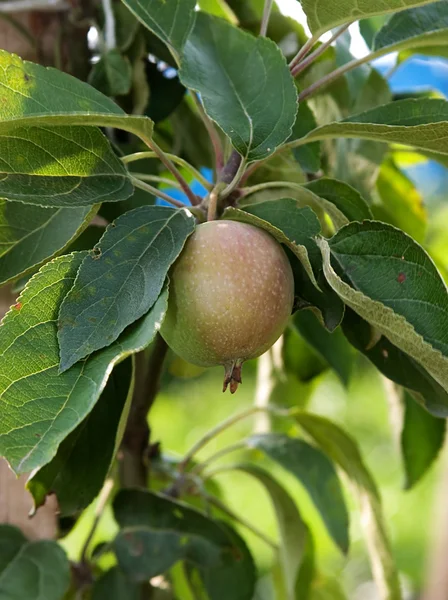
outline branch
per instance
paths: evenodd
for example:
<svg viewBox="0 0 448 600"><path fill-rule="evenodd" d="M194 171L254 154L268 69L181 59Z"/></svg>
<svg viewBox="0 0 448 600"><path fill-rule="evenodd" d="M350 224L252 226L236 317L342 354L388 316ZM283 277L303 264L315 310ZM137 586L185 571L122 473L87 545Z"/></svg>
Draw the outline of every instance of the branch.
<svg viewBox="0 0 448 600"><path fill-rule="evenodd" d="M375 57L372 53L366 56L358 59L355 59L333 71L311 85L300 93L298 97L299 102L313 95L317 91L331 83L346 73L357 67L369 62Z"/></svg>
<svg viewBox="0 0 448 600"><path fill-rule="evenodd" d="M158 145L151 139L144 140L157 156L164 166L172 173L179 183L182 189L193 206L197 205L199 201L195 194L193 193L188 184L184 178L178 170L173 163Z"/></svg>
<svg viewBox="0 0 448 600"><path fill-rule="evenodd" d="M111 0L102 0L102 5L104 16L104 38L106 50L113 50L116 46L115 18L113 10L112 4Z"/></svg>
<svg viewBox="0 0 448 600"><path fill-rule="evenodd" d="M86 564L87 562L87 553L103 513L114 487L114 478L108 478L105 482L101 491L100 491L94 513L94 519L90 530L82 548L80 562Z"/></svg>
<svg viewBox="0 0 448 600"><path fill-rule="evenodd" d="M273 0L265 0L264 8L263 13L260 29L260 36L266 36L269 20L273 4Z"/></svg>
<svg viewBox="0 0 448 600"><path fill-rule="evenodd" d="M319 37L313 36L308 39L289 64L289 67L291 71L309 52L315 43L318 41Z"/></svg>
<svg viewBox="0 0 448 600"><path fill-rule="evenodd" d="M245 518L241 517L232 511L224 504L220 500L215 497L210 495L206 495L206 500L233 520L243 526L250 531L260 539L270 546L273 551L278 552L279 546L270 538L248 521Z"/></svg>
<svg viewBox="0 0 448 600"><path fill-rule="evenodd" d="M190 171L195 178L208 190L212 190L213 186L198 170L185 160L182 158L173 154L165 153L165 156L173 162ZM138 152L122 157L121 160L126 164L140 160L154 158L158 158L158 154L153 151L147 151L143 152Z"/></svg>
<svg viewBox="0 0 448 600"><path fill-rule="evenodd" d="M192 96L204 125L208 133L213 149L215 157L216 173L219 175L224 165L224 157L222 144L219 136L213 123L206 113L198 96L195 92L192 92Z"/></svg>
<svg viewBox="0 0 448 600"><path fill-rule="evenodd" d="M180 201L173 198L161 190L158 189L149 184L144 182L137 178L131 177L132 182L134 186L163 199L178 208L184 208L186 205Z"/></svg>
<svg viewBox="0 0 448 600"><path fill-rule="evenodd" d="M295 77L302 72L316 60L320 56L324 53L329 46L348 29L352 22L344 25L337 30L330 38L330 39L323 43L312 53L301 61L295 64L295 66L290 69L293 77Z"/></svg>
<svg viewBox="0 0 448 600"><path fill-rule="evenodd" d="M256 406L251 406L243 411L230 416L208 432L199 440L197 441L187 453L182 461L179 465L178 468L181 473L185 472L189 464L196 454L200 450L210 441L225 430L242 420L258 412L266 411L267 412L271 412L279 416L283 416L287 417L291 415L291 410L284 410L271 406L260 407Z"/></svg>
<svg viewBox="0 0 448 600"><path fill-rule="evenodd" d="M120 466L120 477L123 487L146 487L148 476L148 453L150 430L147 421L147 415L158 393L163 365L168 349L167 345L161 336L157 334L149 361L144 350L135 356L136 373L133 397L122 443L122 460Z"/></svg>

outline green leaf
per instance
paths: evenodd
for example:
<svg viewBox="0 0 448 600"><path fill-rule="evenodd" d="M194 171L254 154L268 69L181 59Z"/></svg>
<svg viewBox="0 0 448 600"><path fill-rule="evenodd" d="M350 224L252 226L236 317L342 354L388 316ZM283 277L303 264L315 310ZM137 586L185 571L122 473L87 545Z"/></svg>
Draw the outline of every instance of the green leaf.
<svg viewBox="0 0 448 600"><path fill-rule="evenodd" d="M297 110L297 94L293 79L279 48L269 39L262 37L256 38L220 19L204 13L198 13L194 27L185 47L179 78L185 86L199 92L207 114L215 121L230 139L235 149L249 162L263 159L270 155L290 137Z"/></svg>
<svg viewBox="0 0 448 600"><path fill-rule="evenodd" d="M22 126L26 127L64 125L88 125L120 128L147 139L152 136L152 121L146 117L128 116L116 103L85 83L67 74L52 68L47 68L21 59L15 55L0 49L0 136L9 133ZM55 151L52 143L46 150ZM32 136L31 132L27 130L28 135ZM89 142L86 136L84 143Z"/></svg>
<svg viewBox="0 0 448 600"><path fill-rule="evenodd" d="M280 544L279 559L283 575L282 600L296 600L295 590L304 556L306 544L309 537L309 531L307 525L303 522L295 503L287 491L266 471L255 465L249 464L237 464L235 468L251 475L264 486L271 499L277 520L280 537Z"/></svg>
<svg viewBox="0 0 448 600"><path fill-rule="evenodd" d="M419 363L394 345L383 335L379 331L372 327L351 309L347 308L345 312L342 328L345 335L351 344L368 358L377 368L380 372L393 381L411 391L416 400L435 416L446 417L448 413L448 394Z"/></svg>
<svg viewBox="0 0 448 600"><path fill-rule="evenodd" d="M346 138L358 138L410 146L444 155L448 154L448 101L441 99L408 99L396 101L350 117L341 121L319 127L299 140L291 143L291 147L307 144L311 141L337 137Z"/></svg>
<svg viewBox="0 0 448 600"><path fill-rule="evenodd" d="M132 68L128 58L122 55L120 51L116 49L112 49L101 56L100 60L93 66L88 79L89 84L108 96L112 96L125 95L129 93L132 82Z"/></svg>
<svg viewBox="0 0 448 600"><path fill-rule="evenodd" d="M231 527L227 523L219 522L221 527L228 537L228 541L227 552L232 551L232 557L229 561L228 558L212 569L204 568L198 568L198 572L207 593L207 597L211 600L253 600L255 585L257 574L253 558L243 538Z"/></svg>
<svg viewBox="0 0 448 600"><path fill-rule="evenodd" d="M114 515L120 527L120 532L114 542L114 549L121 567L133 581L143 581L165 572L180 560L185 560L199 570L201 578L212 600L252 600L255 583L255 567L244 542L226 525L210 518L185 504L157 494L141 490L121 490L114 500Z"/></svg>
<svg viewBox="0 0 448 600"><path fill-rule="evenodd" d="M141 600L142 596L141 586L130 581L118 567L112 567L97 580L93 586L91 600Z"/></svg>
<svg viewBox="0 0 448 600"><path fill-rule="evenodd" d="M225 0L199 0L198 3L200 9L205 12L224 18L233 24L238 26L238 19L234 13Z"/></svg>
<svg viewBox="0 0 448 600"><path fill-rule="evenodd" d="M396 165L393 159L389 158L382 165L376 182L377 190L382 201L381 205L372 207L380 221L386 221L400 228L421 244L425 240L427 228L427 216L422 197L414 184Z"/></svg>
<svg viewBox="0 0 448 600"><path fill-rule="evenodd" d="M82 263L72 288L63 301L59 316L59 329L58 333L61 361L61 373L89 354L112 343L126 327L144 315L155 303L162 289L168 270L181 251L189 235L193 232L195 224L194 218L188 211L156 206L145 206L125 213L110 225L92 252L87 255Z"/></svg>
<svg viewBox="0 0 448 600"><path fill-rule="evenodd" d="M0 342L0 407L2 418L0 425L0 455L6 458L16 473L24 473L43 466L53 459L61 442L80 424L93 408L105 386L113 366L127 356L144 348L152 341L166 311L167 293L162 294L153 309L131 329L123 334L118 341L105 350L82 362L63 374L58 374L59 354L57 335L57 321L60 304L73 284L77 271L86 253L77 253L58 258L47 264L31 279L15 304L2 320Z"/></svg>
<svg viewBox="0 0 448 600"><path fill-rule="evenodd" d="M448 296L447 289L431 259L418 244L407 235L391 226L376 221L365 221L361 223L352 223L339 231L329 242L323 239L317 240L323 254L325 275L330 284L348 306L375 327L395 345L421 364L444 389L448 391ZM346 281L340 278L332 265L331 256L342 272Z"/></svg>
<svg viewBox="0 0 448 600"><path fill-rule="evenodd" d="M405 472L405 488L410 489L419 481L431 466L438 456L443 446L445 439L446 423L444 419L434 417L425 410L411 397L409 393L404 393L404 417L401 435L401 448Z"/></svg>
<svg viewBox="0 0 448 600"><path fill-rule="evenodd" d="M302 146L293 149L293 153L295 158L300 165L306 172L315 173L321 169L321 146L319 142L314 142L308 145ZM299 139L317 127L316 120L314 114L305 101L299 103L298 113L292 130L292 134L288 142Z"/></svg>
<svg viewBox="0 0 448 600"><path fill-rule="evenodd" d="M120 442L120 423L127 415L132 394L133 373L132 360L127 359L113 370L99 399L91 412L62 443L52 461L34 474L26 485L33 497L36 509L44 503L47 495L51 493L56 494L60 516L76 514L88 506L100 492L109 470Z"/></svg>
<svg viewBox="0 0 448 600"><path fill-rule="evenodd" d="M87 206L106 201L117 201L127 199L134 191L126 168L113 151L107 139L98 129L90 127L40 127L20 127L9 133L0 136L0 199L16 201L50 207L66 207Z"/></svg>
<svg viewBox="0 0 448 600"><path fill-rule="evenodd" d="M63 207L88 206L101 202L114 202L125 199L132 195L133 187L125 166L115 154L106 138L97 128L81 127L21 127L6 135L0 135L0 199L10 200L50 207Z"/></svg>
<svg viewBox="0 0 448 600"><path fill-rule="evenodd" d="M331 0L323 0L316 3L316 0L301 0L302 7L307 17L309 27L314 35L319 35L339 25L353 21L363 19L371 16L384 14L398 11L415 6L427 4L432 0L384 0L381 2L360 2L357 0L340 0L336 3Z"/></svg>
<svg viewBox="0 0 448 600"><path fill-rule="evenodd" d="M196 0L123 0L124 3L139 20L144 25L177 53L182 53L183 48L194 23L195 17L195 10Z"/></svg>
<svg viewBox="0 0 448 600"><path fill-rule="evenodd" d="M266 230L289 249L291 254L300 260L290 260L294 275L295 283L295 293L298 298L296 303L298 308L308 307L312 306L317 308L329 330L333 330L342 320L344 305L326 282L322 269L322 260L314 238L320 230L319 222L314 212L309 207L301 208L299 201L287 198L259 203L255 205L246 207L244 211L230 208L225 211L224 218L239 220L253 224ZM302 186L301 197L312 202L319 202L319 198Z"/></svg>
<svg viewBox="0 0 448 600"><path fill-rule="evenodd" d="M292 438L282 434L258 434L249 438L247 442L249 446L260 450L295 476L307 490L316 505L331 536L335 542L345 554L348 550L349 545L348 528L349 523L348 515L339 480L333 465L327 457L314 447L301 440Z"/></svg>
<svg viewBox="0 0 448 600"><path fill-rule="evenodd" d="M353 354L339 327L331 333L322 325L314 314L309 310L303 310L295 313L293 320L293 325L299 332L304 339L317 351L337 374L343 384L347 386L349 381L353 362Z"/></svg>
<svg viewBox="0 0 448 600"><path fill-rule="evenodd" d="M445 49L448 44L448 7L445 2L434 2L426 6L409 9L392 16L388 22L379 30L374 39L373 52L375 57L410 48L417 48L429 46L440 46Z"/></svg>
<svg viewBox="0 0 448 600"><path fill-rule="evenodd" d="M0 525L0 595L2 599L7 600L21 599L25 600L61 600L70 585L70 574L69 563L63 550L56 542L44 540L28 542L21 532L15 528L8 525Z"/></svg>
<svg viewBox="0 0 448 600"><path fill-rule="evenodd" d="M98 210L98 206L84 208L66 209L61 208L57 209L27 206L19 202L0 201L0 284L6 283L21 275L26 275L57 254L63 252L83 231Z"/></svg>
<svg viewBox="0 0 448 600"><path fill-rule="evenodd" d="M372 214L370 209L366 202L359 192L349 185L339 180L324 177L308 183L305 187L320 197L335 205L346 218L350 221L359 221L372 218Z"/></svg>
<svg viewBox="0 0 448 600"><path fill-rule="evenodd" d="M400 586L397 573L385 527L380 498L375 484L370 473L365 466L356 443L351 437L335 424L325 418L307 413L302 412L295 415L297 422L319 446L340 468L344 470L354 486L360 502L362 514L362 523L365 528L368 541L368 549L371 557L372 569L378 588L379 597L389 600L401 600Z"/></svg>

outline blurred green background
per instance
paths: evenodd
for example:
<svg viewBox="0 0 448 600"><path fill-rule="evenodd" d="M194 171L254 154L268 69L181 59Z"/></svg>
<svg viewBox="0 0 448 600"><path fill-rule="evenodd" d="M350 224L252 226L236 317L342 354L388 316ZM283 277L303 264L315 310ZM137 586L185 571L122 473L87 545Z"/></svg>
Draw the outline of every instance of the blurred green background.
<svg viewBox="0 0 448 600"><path fill-rule="evenodd" d="M399 569L402 574L405 588L416 594L421 587L426 575L428 550L434 528L434 507L437 484L443 466L440 460L411 492L403 490L404 478L397 441L398 434L389 405L385 381L362 356L355 359L351 381L346 389L332 371L326 370L309 383L301 383L291 386L288 399L283 389L283 401L300 405L307 399L309 410L330 417L349 431L359 443L367 466L371 469L382 495L385 516ZM254 403L255 369L249 364L242 385L234 396L223 395L221 390L222 374L220 369L212 369L195 378L183 379L166 376L161 392L151 412L152 440L161 441L164 452L180 457L208 430L230 415ZM310 525L315 537L316 556L320 580L329 586L328 596L316 592L315 598L336 598L336 581L342 584L348 598L368 600L375 598L366 548L361 529L359 508L348 487L345 488L351 519L351 547L348 557L343 557L330 538L317 512L304 489L292 476L263 459L263 463L284 482L300 508L304 520ZM215 477L222 489L223 499L232 510L252 522L266 534L276 538L276 522L270 502L259 483L242 473L229 472ZM211 441L197 456L204 460L223 447L234 443L253 432L256 415L240 422ZM93 506L87 510L74 529L61 541L71 558L77 558L93 516ZM271 549L243 527L238 527L252 549L261 573L268 569L272 559ZM107 511L96 533L96 542L109 539L116 529L111 514ZM247 457L251 451L237 451L221 459L216 465ZM169 370L175 369L176 361L170 363ZM257 458L252 452L251 459Z"/></svg>

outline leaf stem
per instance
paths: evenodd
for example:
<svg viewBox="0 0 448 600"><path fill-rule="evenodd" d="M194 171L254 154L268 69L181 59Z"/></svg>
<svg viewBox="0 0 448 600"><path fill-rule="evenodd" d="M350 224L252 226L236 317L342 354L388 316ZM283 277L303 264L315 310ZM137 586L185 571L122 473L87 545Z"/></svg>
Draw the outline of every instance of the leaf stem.
<svg viewBox="0 0 448 600"><path fill-rule="evenodd" d="M151 139L145 139L146 144L153 150L159 159L162 163L173 175L179 183L182 189L193 206L199 204L199 200L190 188L188 184L182 175L171 160L159 146Z"/></svg>
<svg viewBox="0 0 448 600"><path fill-rule="evenodd" d="M280 416L290 416L290 411L280 409L270 406L261 407L255 406L251 406L243 411L230 416L209 431L200 439L195 443L187 453L182 461L178 466L180 473L185 472L189 464L196 454L214 438L227 429L240 421L258 412L263 411L271 412Z"/></svg>
<svg viewBox="0 0 448 600"><path fill-rule="evenodd" d="M102 5L104 16L104 34L105 50L113 50L116 46L115 18L114 14L111 0L102 0Z"/></svg>
<svg viewBox="0 0 448 600"><path fill-rule="evenodd" d="M221 188L222 184L217 184L210 194L208 200L207 217L207 221L211 221L216 219L217 212L218 206L219 192Z"/></svg>
<svg viewBox="0 0 448 600"><path fill-rule="evenodd" d="M142 173L133 172L132 177L136 178L142 181L152 181L158 183L164 184L177 189L182 190L179 183L170 179L161 177L154 175Z"/></svg>
<svg viewBox="0 0 448 600"><path fill-rule="evenodd" d="M215 157L216 172L218 176L224 165L224 155L221 140L217 131L212 121L206 113L199 97L195 92L191 92L194 101L198 110L200 116L208 133L213 149Z"/></svg>
<svg viewBox="0 0 448 600"><path fill-rule="evenodd" d="M157 197L159 197L165 200L174 206L178 208L183 208L187 206L180 201L173 198L161 190L155 187L136 178L131 176L131 180L135 187L137 187Z"/></svg>
<svg viewBox="0 0 448 600"><path fill-rule="evenodd" d="M305 43L300 49L294 58L290 61L289 66L291 72L293 68L309 53L311 49L319 39L320 36L313 36L308 39Z"/></svg>
<svg viewBox="0 0 448 600"><path fill-rule="evenodd" d="M206 500L211 504L230 518L236 522L243 526L250 531L256 536L267 544L275 552L279 552L279 547L272 539L265 535L262 531L257 528L251 523L244 518L239 516L230 509L218 499L215 497L210 495L206 495Z"/></svg>
<svg viewBox="0 0 448 600"><path fill-rule="evenodd" d="M225 447L210 456L206 460L201 463L199 463L191 470L190 475L198 475L213 462L237 450L247 449L247 445L245 441L240 441Z"/></svg>
<svg viewBox="0 0 448 600"><path fill-rule="evenodd" d="M213 184L208 181L198 170L185 160L182 158L173 154L165 153L165 156L170 159L174 163L176 163L180 166L190 171L194 177L196 179L208 190L213 190ZM122 161L126 164L140 160L150 158L159 158L155 151L146 151L144 152L139 152L128 155L121 158Z"/></svg>
<svg viewBox="0 0 448 600"><path fill-rule="evenodd" d="M263 37L266 36L268 26L271 12L273 4L273 0L265 0L263 14L261 22L260 30L260 34L259 35Z"/></svg>
<svg viewBox="0 0 448 600"><path fill-rule="evenodd" d="M106 506L114 487L114 482L113 478L107 478L99 494L94 513L94 519L87 537L82 548L80 562L86 564L87 562L87 553L90 545Z"/></svg>
<svg viewBox="0 0 448 600"><path fill-rule="evenodd" d="M355 59L336 69L311 85L300 93L298 97L299 102L313 95L317 91L336 80L343 75L357 67L369 62L374 57L370 54L366 56L358 59Z"/></svg>
<svg viewBox="0 0 448 600"><path fill-rule="evenodd" d="M295 77L306 69L310 65L320 56L326 51L329 46L348 29L352 22L350 22L337 29L335 33L327 41L322 43L315 51L302 60L300 62L296 63L294 67L290 69L293 77Z"/></svg>
<svg viewBox="0 0 448 600"><path fill-rule="evenodd" d="M245 198L255 193L266 189L277 188L281 188L288 187L295 190L302 191L305 189L303 185L294 182L284 181L271 181L262 183L252 186L241 189L244 198Z"/></svg>

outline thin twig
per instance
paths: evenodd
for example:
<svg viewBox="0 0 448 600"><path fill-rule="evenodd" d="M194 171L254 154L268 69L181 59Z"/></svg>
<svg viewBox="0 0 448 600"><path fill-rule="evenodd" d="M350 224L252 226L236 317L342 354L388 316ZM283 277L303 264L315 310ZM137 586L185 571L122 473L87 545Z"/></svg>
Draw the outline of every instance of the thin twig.
<svg viewBox="0 0 448 600"><path fill-rule="evenodd" d="M273 4L273 0L265 0L264 8L261 23L260 29L260 33L259 35L263 37L266 36L270 16Z"/></svg>
<svg viewBox="0 0 448 600"><path fill-rule="evenodd" d="M35 11L44 12L54 12L70 10L70 3L63 0L57 0L53 2L49 2L48 0L14 0L8 1L0 2L0 12L8 13L27 12Z"/></svg>
<svg viewBox="0 0 448 600"><path fill-rule="evenodd" d="M311 85L300 93L298 97L299 102L313 95L317 91L336 80L343 75L357 67L369 62L373 58L371 54L358 59L355 59L333 71Z"/></svg>
<svg viewBox="0 0 448 600"><path fill-rule="evenodd" d="M210 194L208 200L207 217L207 221L211 221L216 219L217 212L220 187L221 184L217 184Z"/></svg>
<svg viewBox="0 0 448 600"><path fill-rule="evenodd" d="M292 77L295 77L302 72L316 60L320 56L326 51L329 46L348 29L351 24L352 23L348 23L339 28L331 37L330 39L320 45L316 50L294 66L291 70Z"/></svg>
<svg viewBox="0 0 448 600"><path fill-rule="evenodd" d="M250 531L269 546L270 546L273 551L278 552L279 546L270 538L248 521L235 513L215 497L210 495L206 495L207 501L225 514L233 520L243 526Z"/></svg>
<svg viewBox="0 0 448 600"><path fill-rule="evenodd" d="M193 206L198 204L199 200L192 191L183 176L164 152L152 139L145 140L147 144L156 154L159 159L166 168L172 173L179 183L182 189L190 201Z"/></svg>
<svg viewBox="0 0 448 600"><path fill-rule="evenodd" d="M104 38L105 46L106 50L113 50L116 46L115 16L114 14L111 0L102 0L102 5L104 16Z"/></svg>
<svg viewBox="0 0 448 600"><path fill-rule="evenodd" d="M165 153L165 156L169 158L174 163L176 163L180 166L190 171L197 180L209 191L213 189L213 184L206 179L198 170L185 160L182 158L173 154ZM159 158L155 151L146 151L144 152L138 152L122 157L121 160L126 164L144 159Z"/></svg>
<svg viewBox="0 0 448 600"><path fill-rule="evenodd" d="M192 92L192 96L198 110L200 116L208 133L213 149L215 157L216 173L219 174L224 166L224 157L222 144L218 133L213 123L206 113L198 96L195 92Z"/></svg>
<svg viewBox="0 0 448 600"><path fill-rule="evenodd" d="M237 450L247 449L247 445L245 441L240 441L225 447L210 456L204 461L194 466L190 473L192 475L198 475L213 462L214 462L224 456L233 452Z"/></svg>
<svg viewBox="0 0 448 600"><path fill-rule="evenodd" d="M215 437L230 427L242 420L260 411L269 411L281 416L290 416L290 410L285 411L272 406L262 407L252 406L239 413L232 415L220 423L204 435L201 439L197 441L187 453L178 467L179 471L184 472L195 455Z"/></svg>
<svg viewBox="0 0 448 600"><path fill-rule="evenodd" d="M171 197L171 196L156 188L147 183L144 182L137 178L131 177L131 180L135 187L137 187L147 192L168 202L174 206L178 208L183 208L187 206L180 201Z"/></svg>
<svg viewBox="0 0 448 600"><path fill-rule="evenodd" d="M81 552L80 563L87 563L87 555L88 549L95 533L114 486L114 482L113 478L107 478L98 497L98 498L94 513L94 520Z"/></svg>
<svg viewBox="0 0 448 600"><path fill-rule="evenodd" d="M149 174L142 173L132 172L132 177L136 178L143 181L152 181L158 183L164 184L177 189L182 190L179 183L170 179Z"/></svg>
<svg viewBox="0 0 448 600"><path fill-rule="evenodd" d="M311 49L318 40L320 36L313 36L308 39L305 43L300 49L294 58L290 61L289 65L290 71L309 53Z"/></svg>

